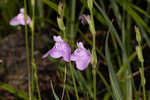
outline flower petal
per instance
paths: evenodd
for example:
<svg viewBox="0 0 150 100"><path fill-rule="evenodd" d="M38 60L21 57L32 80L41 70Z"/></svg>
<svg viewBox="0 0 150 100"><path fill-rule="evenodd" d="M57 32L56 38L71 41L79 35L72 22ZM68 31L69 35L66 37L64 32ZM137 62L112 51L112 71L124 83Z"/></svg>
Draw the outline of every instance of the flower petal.
<svg viewBox="0 0 150 100"><path fill-rule="evenodd" d="M53 58L58 58L63 57L64 62L65 61L68 62L70 61L71 50L69 45L65 42L64 42L60 36L53 36L53 38L55 42L55 44L51 50L50 49L47 55L47 52L44 56L44 58L48 56L49 55Z"/></svg>
<svg viewBox="0 0 150 100"><path fill-rule="evenodd" d="M53 36L54 41L57 42L64 42L61 37L62 36Z"/></svg>
<svg viewBox="0 0 150 100"><path fill-rule="evenodd" d="M54 58L59 58L63 55L62 54L61 50L58 50L55 45L51 50L50 49L49 55Z"/></svg>
<svg viewBox="0 0 150 100"><path fill-rule="evenodd" d="M25 25L24 12L24 8L21 8L20 11L21 12L10 21L10 25L14 26L21 25ZM29 24L31 22L31 18L28 16L27 15L27 20L26 24Z"/></svg>
<svg viewBox="0 0 150 100"><path fill-rule="evenodd" d="M11 20L9 23L10 25L15 26L19 25L20 23L18 20L17 16L16 16L12 19Z"/></svg>
<svg viewBox="0 0 150 100"><path fill-rule="evenodd" d="M20 8L20 13L23 13L24 15L24 8Z"/></svg>
<svg viewBox="0 0 150 100"><path fill-rule="evenodd" d="M90 21L89 15L82 14L79 18L80 21L81 19L81 23L84 25L89 23Z"/></svg>
<svg viewBox="0 0 150 100"><path fill-rule="evenodd" d="M91 58L89 57L85 58L84 58L76 60L76 68L80 70L85 70L88 66L89 62L90 64Z"/></svg>
<svg viewBox="0 0 150 100"><path fill-rule="evenodd" d="M78 48L77 48L71 56L71 58L70 56L71 61L75 61L76 65L76 68L80 70L83 70L87 68L89 63L90 63L91 59L91 55L86 48L85 49L82 42L78 42L80 43L77 43Z"/></svg>
<svg viewBox="0 0 150 100"><path fill-rule="evenodd" d="M46 58L49 54L50 51L50 49L47 53L42 56L42 59Z"/></svg>

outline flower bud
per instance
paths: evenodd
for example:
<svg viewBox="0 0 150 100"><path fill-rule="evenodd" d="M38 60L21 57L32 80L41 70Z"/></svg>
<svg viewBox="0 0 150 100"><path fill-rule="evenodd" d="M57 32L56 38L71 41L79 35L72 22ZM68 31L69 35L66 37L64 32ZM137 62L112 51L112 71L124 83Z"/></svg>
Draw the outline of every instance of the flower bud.
<svg viewBox="0 0 150 100"><path fill-rule="evenodd" d="M65 31L65 28L64 23L62 18L57 17L57 22L60 29L60 30Z"/></svg>

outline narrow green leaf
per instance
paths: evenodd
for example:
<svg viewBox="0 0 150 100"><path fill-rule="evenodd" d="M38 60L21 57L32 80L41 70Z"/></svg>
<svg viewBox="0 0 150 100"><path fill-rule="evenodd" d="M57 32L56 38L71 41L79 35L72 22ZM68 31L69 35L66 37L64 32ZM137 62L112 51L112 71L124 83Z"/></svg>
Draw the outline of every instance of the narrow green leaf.
<svg viewBox="0 0 150 100"><path fill-rule="evenodd" d="M58 8L56 4L53 2L49 0L44 0L42 1L55 11L58 12L58 9L56 8Z"/></svg>
<svg viewBox="0 0 150 100"><path fill-rule="evenodd" d="M59 98L55 92L53 86L52 81L50 81L53 94L55 98L55 100L59 100Z"/></svg>
<svg viewBox="0 0 150 100"><path fill-rule="evenodd" d="M124 1L116 0L119 4L121 6L125 9L123 10L127 10L125 11L136 21L134 22L140 23L143 27L144 25L144 27L150 34L150 29L143 19L132 9L128 3ZM124 5L126 6L123 6Z"/></svg>
<svg viewBox="0 0 150 100"><path fill-rule="evenodd" d="M23 91L22 90L18 90L9 85L2 82L0 82L0 87L1 87L11 93L19 97L20 98L24 99L25 100L29 100L29 98L27 94ZM33 100L36 100L34 97Z"/></svg>
<svg viewBox="0 0 150 100"><path fill-rule="evenodd" d="M122 94L119 83L117 79L116 75L113 69L113 66L110 59L110 55L108 45L108 40L109 34L108 34L106 39L105 46L105 53L107 65L108 65L109 75L112 87L113 93L115 100L123 100Z"/></svg>
<svg viewBox="0 0 150 100"><path fill-rule="evenodd" d="M147 17L150 18L150 15L145 11L139 7L131 3L128 3L128 5L136 10Z"/></svg>

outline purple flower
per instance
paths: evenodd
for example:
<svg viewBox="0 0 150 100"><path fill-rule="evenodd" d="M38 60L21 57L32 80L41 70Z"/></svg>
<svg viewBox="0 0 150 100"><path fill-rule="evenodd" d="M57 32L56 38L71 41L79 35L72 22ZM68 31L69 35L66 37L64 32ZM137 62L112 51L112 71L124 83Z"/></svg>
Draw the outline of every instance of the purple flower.
<svg viewBox="0 0 150 100"><path fill-rule="evenodd" d="M24 14L24 8L22 8L21 7L20 12L18 15L11 19L10 23L9 24L13 26L21 25L25 25ZM26 24L29 24L31 22L31 18L28 16L27 15L27 20Z"/></svg>
<svg viewBox="0 0 150 100"><path fill-rule="evenodd" d="M89 63L90 63L91 59L91 55L86 48L85 49L82 42L78 42L80 43L77 43L77 47L78 47L71 56L71 58L70 56L71 61L75 61L77 69L82 70L86 69L87 68Z"/></svg>
<svg viewBox="0 0 150 100"><path fill-rule="evenodd" d="M63 41L65 40L62 40L61 36L53 36L54 41L56 42L53 48L50 50L45 54L44 55L42 58L44 58L48 56L49 55L53 58L58 58L63 57L64 61L69 62L70 60L71 50L69 45L65 42Z"/></svg>
<svg viewBox="0 0 150 100"><path fill-rule="evenodd" d="M81 23L84 25L89 23L90 21L89 15L86 15L84 14L80 16L79 19L80 21L81 19Z"/></svg>

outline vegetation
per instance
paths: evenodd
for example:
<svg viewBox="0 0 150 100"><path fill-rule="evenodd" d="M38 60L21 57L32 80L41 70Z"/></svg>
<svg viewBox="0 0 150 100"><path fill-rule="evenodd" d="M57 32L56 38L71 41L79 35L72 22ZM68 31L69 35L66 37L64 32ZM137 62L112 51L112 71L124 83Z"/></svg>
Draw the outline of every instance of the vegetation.
<svg viewBox="0 0 150 100"><path fill-rule="evenodd" d="M150 71L149 55L150 41L149 37L150 31L149 25L150 13L150 0L80 0L21 0L1 0L0 3L0 49L0 100L68 100L145 100L150 100L150 83L149 79Z"/></svg>

